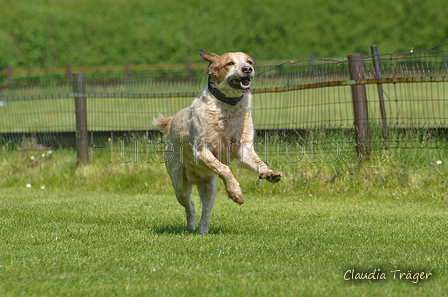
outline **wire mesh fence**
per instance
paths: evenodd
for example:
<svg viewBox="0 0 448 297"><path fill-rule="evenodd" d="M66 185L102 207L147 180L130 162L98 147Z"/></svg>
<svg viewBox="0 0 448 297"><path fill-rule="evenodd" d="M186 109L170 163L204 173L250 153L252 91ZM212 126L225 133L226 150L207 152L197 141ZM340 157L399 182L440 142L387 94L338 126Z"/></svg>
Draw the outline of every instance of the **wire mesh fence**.
<svg viewBox="0 0 448 297"><path fill-rule="evenodd" d="M367 99L368 116L367 120L372 149L395 148L447 148L448 120L448 52L439 50L429 50L411 53L396 53L363 56L362 78L354 79L350 77L351 66L347 57L320 59L309 59L256 68L257 75L252 91L254 95L252 114L260 143L267 141L290 143L289 150L302 151L307 144L319 145L323 150L334 150L334 143L356 147L356 132L353 97L353 86L365 86ZM87 127L91 148L104 147L120 150L133 150L136 137L139 143L158 143L160 136L151 124L153 118L161 115L168 116L189 105L206 85L207 79L203 69L197 70L188 69L181 71L141 71L129 72L85 73L85 89L80 95L74 91L73 79L65 74L4 78L0 78L0 146L16 149L25 138L34 137L48 146L56 148L74 147L76 143L76 122L74 98L81 96L86 98ZM375 68L373 57L379 58L379 67ZM140 149L149 151L141 145Z"/></svg>

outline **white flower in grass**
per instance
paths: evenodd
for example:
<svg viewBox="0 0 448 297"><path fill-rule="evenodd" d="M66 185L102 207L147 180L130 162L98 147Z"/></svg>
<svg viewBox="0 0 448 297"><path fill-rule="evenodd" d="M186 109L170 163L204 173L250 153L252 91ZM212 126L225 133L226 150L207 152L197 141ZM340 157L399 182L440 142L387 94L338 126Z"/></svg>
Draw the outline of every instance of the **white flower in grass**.
<svg viewBox="0 0 448 297"><path fill-rule="evenodd" d="M50 150L47 152L47 156L51 155L53 152L54 151Z"/></svg>
<svg viewBox="0 0 448 297"><path fill-rule="evenodd" d="M42 156L44 159L46 157L45 153L43 153Z"/></svg>
<svg viewBox="0 0 448 297"><path fill-rule="evenodd" d="M31 156L30 159L34 161L36 160L35 157L36 156Z"/></svg>
<svg viewBox="0 0 448 297"><path fill-rule="evenodd" d="M45 190L47 188L44 186L39 187L43 190Z"/></svg>
<svg viewBox="0 0 448 297"><path fill-rule="evenodd" d="M27 188L31 188L33 186L29 183L27 183L26 186Z"/></svg>
<svg viewBox="0 0 448 297"><path fill-rule="evenodd" d="M440 160L436 161L437 166L438 165L441 165L443 163L441 162L443 161Z"/></svg>

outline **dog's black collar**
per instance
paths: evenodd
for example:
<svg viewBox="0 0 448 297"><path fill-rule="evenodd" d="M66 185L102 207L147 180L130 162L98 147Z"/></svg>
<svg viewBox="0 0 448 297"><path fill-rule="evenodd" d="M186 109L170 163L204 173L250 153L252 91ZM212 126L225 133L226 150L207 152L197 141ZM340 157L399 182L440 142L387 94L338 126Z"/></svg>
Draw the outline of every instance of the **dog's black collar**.
<svg viewBox="0 0 448 297"><path fill-rule="evenodd" d="M218 88L214 88L211 83L211 79L209 76L208 83L208 88L211 93L219 100L222 102L232 105L236 105L243 97L245 95L243 95L239 97L228 97L217 89Z"/></svg>

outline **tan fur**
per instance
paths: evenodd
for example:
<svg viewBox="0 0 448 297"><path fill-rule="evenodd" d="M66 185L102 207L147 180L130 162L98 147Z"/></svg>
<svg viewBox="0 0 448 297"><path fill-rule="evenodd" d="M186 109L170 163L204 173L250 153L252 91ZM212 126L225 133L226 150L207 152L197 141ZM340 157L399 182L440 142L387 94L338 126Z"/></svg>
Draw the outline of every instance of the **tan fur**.
<svg viewBox="0 0 448 297"><path fill-rule="evenodd" d="M173 116L169 117L165 117L167 118L161 117L154 119L153 124L153 125L157 126L164 136L165 141L168 134L168 130L169 131L172 120L175 117Z"/></svg>
<svg viewBox="0 0 448 297"><path fill-rule="evenodd" d="M227 53L220 56L200 50L200 54L209 64L207 71L211 78L213 86L229 97L244 96L235 106L219 101L206 86L190 106L181 110L173 117L157 119L153 121L163 133L166 141L165 164L179 203L185 207L187 219L187 224L190 229L195 229L195 208L190 196L193 184L197 185L202 204L202 215L199 227L201 233L208 233L210 216L217 189L216 180L216 175L222 179L229 197L238 204L242 204L244 199L240 186L227 165L232 159L237 159L239 164L257 174L259 178L275 183L281 179L281 172L270 170L261 160L253 149L253 125L250 111L252 96L249 89L235 89L228 84L230 79L245 77L254 77L253 59L245 53Z"/></svg>

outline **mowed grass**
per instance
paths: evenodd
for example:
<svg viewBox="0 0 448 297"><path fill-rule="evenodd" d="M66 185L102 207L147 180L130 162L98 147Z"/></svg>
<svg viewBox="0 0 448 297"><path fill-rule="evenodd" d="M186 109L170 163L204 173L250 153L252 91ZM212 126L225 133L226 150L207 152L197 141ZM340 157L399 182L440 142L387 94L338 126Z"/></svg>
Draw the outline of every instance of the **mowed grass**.
<svg viewBox="0 0 448 297"><path fill-rule="evenodd" d="M0 291L3 296L214 296L376 296L382 294L398 296L443 296L446 292L447 266L448 262L446 232L448 226L446 204L422 201L385 200L377 197L359 199L330 196L250 195L247 204L239 207L220 194L213 213L211 235L201 235L185 230L183 212L170 194L88 193L81 194L14 191L2 191L2 213ZM351 269L362 272L372 272L376 269L387 273L387 280L344 281L345 272ZM433 273L427 281L393 279L391 270Z"/></svg>
<svg viewBox="0 0 448 297"><path fill-rule="evenodd" d="M275 195L250 195L246 205L238 206L220 194L213 212L211 234L203 235L186 231L183 211L170 194L155 195L120 193L51 193L35 191L2 191L1 208L2 217L1 240L0 293L4 296L258 296L373 296L383 295L406 296L442 296L446 293L448 272L447 237L448 220L446 203L384 199L380 197L345 198L341 196ZM345 271L352 269L361 272L372 272L376 269L386 273L387 280L344 280ZM427 280L393 279L393 270L432 273Z"/></svg>
<svg viewBox="0 0 448 297"><path fill-rule="evenodd" d="M90 165L77 167L75 152L59 151L41 158L34 152L8 152L1 155L0 172L0 229L0 295L5 296L360 296L443 296L447 292L448 260L447 152L443 150L395 151L374 154L369 162L351 163L344 161L329 163L305 158L301 163L272 163L272 168L284 171L284 179L274 186L239 169L234 170L247 199L244 205L238 206L226 197L221 185L212 215L210 235L203 235L186 230L183 208L176 201L162 163L109 163L109 157L103 159L99 156ZM351 280L349 270L361 273L385 272L385 280ZM428 273L428 279L406 279L408 271L411 278L420 272ZM195 191L194 198L200 214L200 204ZM400 279L390 271L406 274Z"/></svg>

